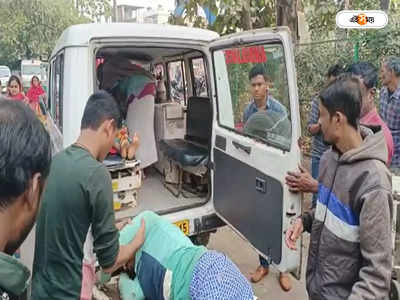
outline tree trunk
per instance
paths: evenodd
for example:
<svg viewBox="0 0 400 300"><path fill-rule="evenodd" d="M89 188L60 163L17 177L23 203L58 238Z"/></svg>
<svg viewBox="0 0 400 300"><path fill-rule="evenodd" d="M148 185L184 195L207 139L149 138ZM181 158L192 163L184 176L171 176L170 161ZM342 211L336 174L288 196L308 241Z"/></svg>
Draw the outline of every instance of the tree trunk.
<svg viewBox="0 0 400 300"><path fill-rule="evenodd" d="M347 29L343 29L336 27L336 39L339 40L343 40L348 38L348 31ZM339 2L338 10L350 10L352 6L351 0L343 0L345 1ZM336 47L338 46L336 43Z"/></svg>
<svg viewBox="0 0 400 300"><path fill-rule="evenodd" d="M113 7L112 18L112 22L117 22L117 1L115 0L113 0Z"/></svg>
<svg viewBox="0 0 400 300"><path fill-rule="evenodd" d="M385 11L386 12L387 12L390 6L390 0L380 0L380 5L381 9Z"/></svg>
<svg viewBox="0 0 400 300"><path fill-rule="evenodd" d="M288 26L290 30L292 35L292 39L294 44L298 41L298 29L297 6L297 0L276 0L276 8L277 22L277 26Z"/></svg>
<svg viewBox="0 0 400 300"><path fill-rule="evenodd" d="M250 30L253 28L251 19L250 8L250 1L246 0L243 0L242 3L242 9L243 25L243 29L246 30Z"/></svg>

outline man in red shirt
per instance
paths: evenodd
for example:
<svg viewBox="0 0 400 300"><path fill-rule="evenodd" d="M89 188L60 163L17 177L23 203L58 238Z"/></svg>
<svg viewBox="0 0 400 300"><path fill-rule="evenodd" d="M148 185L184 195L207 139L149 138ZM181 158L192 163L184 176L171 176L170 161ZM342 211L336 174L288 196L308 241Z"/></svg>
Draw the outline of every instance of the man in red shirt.
<svg viewBox="0 0 400 300"><path fill-rule="evenodd" d="M371 64L367 62L358 62L349 66L346 71L359 78L362 95L362 103L360 117L360 124L367 126L380 126L383 130L388 152L388 157L386 165L390 167L394 151L394 147L392 135L386 124L379 115L376 108L374 100L375 99L378 76L377 69ZM318 193L318 180L314 179L306 169L300 166L300 171L288 172L288 176L286 178L286 182L292 192L305 192Z"/></svg>
<svg viewBox="0 0 400 300"><path fill-rule="evenodd" d="M394 147L392 135L387 125L382 119L378 113L377 109L375 105L375 99L377 82L378 78L377 71L373 65L367 62L358 62L360 63L355 63L349 66L347 71L358 77L362 83L361 85L362 99L362 104L360 117L360 124L370 126L381 126L384 134L388 152L388 157L387 166L390 166L394 152Z"/></svg>

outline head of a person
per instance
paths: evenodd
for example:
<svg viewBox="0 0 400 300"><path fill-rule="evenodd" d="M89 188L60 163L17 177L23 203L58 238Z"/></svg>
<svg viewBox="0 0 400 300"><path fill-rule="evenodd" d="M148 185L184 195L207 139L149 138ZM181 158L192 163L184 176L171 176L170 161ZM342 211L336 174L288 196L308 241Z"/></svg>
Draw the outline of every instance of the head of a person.
<svg viewBox="0 0 400 300"><path fill-rule="evenodd" d="M120 110L118 105L114 98L108 93L104 91L100 91L91 95L88 100L85 108L81 123L81 130L83 131L87 130L92 131L92 133L96 135L96 139L100 152L100 161L104 160L114 144L114 141L122 125L122 119Z"/></svg>
<svg viewBox="0 0 400 300"><path fill-rule="evenodd" d="M49 134L31 109L24 104L19 102L0 99L0 150L0 218L9 218L13 221L9 225L9 235L4 251L8 254L14 253L25 239L34 225L40 204L40 200L50 168L51 160L51 144Z"/></svg>
<svg viewBox="0 0 400 300"><path fill-rule="evenodd" d="M343 73L343 68L340 64L336 64L329 67L329 68L326 75L328 84L336 79L339 75Z"/></svg>
<svg viewBox="0 0 400 300"><path fill-rule="evenodd" d="M361 111L360 116L361 118L367 114L375 108L375 99L378 76L377 70L371 63L365 62L359 62L350 65L347 69L347 73L348 72L355 76L359 78L361 84L360 85L362 97Z"/></svg>
<svg viewBox="0 0 400 300"><path fill-rule="evenodd" d="M257 101L261 101L266 99L268 95L268 91L271 80L266 73L266 71L262 64L257 64L251 69L249 73L250 87L251 93L253 98Z"/></svg>
<svg viewBox="0 0 400 300"><path fill-rule="evenodd" d="M319 122L325 143L335 145L344 137L349 130L358 130L361 107L362 96L361 95L360 80L349 73L342 74L321 91L319 96L320 100L319 111L320 113Z"/></svg>
<svg viewBox="0 0 400 300"><path fill-rule="evenodd" d="M8 90L8 94L11 96L15 96L22 92L22 85L20 80L18 76L12 75L9 80L7 86Z"/></svg>
<svg viewBox="0 0 400 300"><path fill-rule="evenodd" d="M31 82L31 86L36 87L40 85L40 81L38 77L38 75L37 77L36 75L32 77Z"/></svg>
<svg viewBox="0 0 400 300"><path fill-rule="evenodd" d="M388 86L394 83L398 83L398 81L400 77L400 57L392 56L391 56L384 58L382 61L380 72L380 77L383 86Z"/></svg>

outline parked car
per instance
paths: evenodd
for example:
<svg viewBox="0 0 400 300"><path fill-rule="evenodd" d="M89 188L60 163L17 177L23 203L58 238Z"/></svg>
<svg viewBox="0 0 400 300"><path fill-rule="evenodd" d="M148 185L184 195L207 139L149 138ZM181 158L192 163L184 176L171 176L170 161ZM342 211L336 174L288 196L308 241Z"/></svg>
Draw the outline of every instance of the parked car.
<svg viewBox="0 0 400 300"><path fill-rule="evenodd" d="M9 67L5 66L0 66L0 78L2 90L0 92L5 93L7 90L7 86L9 79L11 75L11 71L10 71Z"/></svg>

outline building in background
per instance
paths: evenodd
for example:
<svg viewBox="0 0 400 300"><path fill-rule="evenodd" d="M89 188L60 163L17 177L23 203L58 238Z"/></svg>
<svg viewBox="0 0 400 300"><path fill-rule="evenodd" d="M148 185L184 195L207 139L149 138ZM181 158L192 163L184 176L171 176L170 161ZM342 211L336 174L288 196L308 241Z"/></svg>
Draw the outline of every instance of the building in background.
<svg viewBox="0 0 400 300"><path fill-rule="evenodd" d="M117 5L117 10L116 8L117 14L116 21L119 22L129 22L140 23L144 23L144 20L146 8L142 6L126 5Z"/></svg>
<svg viewBox="0 0 400 300"><path fill-rule="evenodd" d="M139 0L121 0L117 1L114 1L116 18L115 22L123 22L144 23L163 24L168 23L168 19L171 13L173 13L175 6L174 0L157 0L153 1Z"/></svg>
<svg viewBox="0 0 400 300"><path fill-rule="evenodd" d="M161 5L158 5L157 9L148 8L146 13L145 15L144 22L147 23L160 24L164 24L168 23L168 20L171 13L165 8Z"/></svg>

